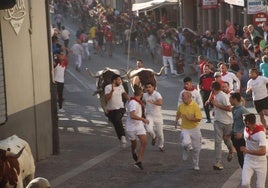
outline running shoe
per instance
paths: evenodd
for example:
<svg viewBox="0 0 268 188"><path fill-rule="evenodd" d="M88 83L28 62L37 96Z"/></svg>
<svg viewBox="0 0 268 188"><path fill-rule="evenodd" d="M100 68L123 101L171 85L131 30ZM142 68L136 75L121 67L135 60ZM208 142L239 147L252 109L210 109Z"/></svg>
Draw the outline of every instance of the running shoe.
<svg viewBox="0 0 268 188"><path fill-rule="evenodd" d="M142 170L143 170L142 163L141 162L137 162L137 164L136 162L134 166L139 169Z"/></svg>

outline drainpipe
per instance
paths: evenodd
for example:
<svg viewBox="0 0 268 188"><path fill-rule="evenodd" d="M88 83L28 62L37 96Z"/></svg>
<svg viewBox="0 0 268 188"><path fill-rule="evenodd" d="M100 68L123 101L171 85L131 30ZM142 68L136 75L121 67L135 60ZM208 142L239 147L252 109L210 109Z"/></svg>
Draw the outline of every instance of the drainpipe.
<svg viewBox="0 0 268 188"><path fill-rule="evenodd" d="M49 1L45 1L46 11L46 16L47 32L47 36L49 56L48 58L49 60L49 66L48 64L50 71L50 84L51 102L51 108L52 126L52 131L53 151L53 155L55 155L59 154L59 139L58 124L57 105L57 91L56 86L53 82L52 74L51 74L53 70L52 67L53 67L52 52L51 30L50 16L50 12Z"/></svg>
<svg viewBox="0 0 268 188"><path fill-rule="evenodd" d="M183 9L182 5L183 7L182 1L184 0L179 0L179 13L180 17L179 15L180 19L180 26L183 27L184 26L183 21Z"/></svg>

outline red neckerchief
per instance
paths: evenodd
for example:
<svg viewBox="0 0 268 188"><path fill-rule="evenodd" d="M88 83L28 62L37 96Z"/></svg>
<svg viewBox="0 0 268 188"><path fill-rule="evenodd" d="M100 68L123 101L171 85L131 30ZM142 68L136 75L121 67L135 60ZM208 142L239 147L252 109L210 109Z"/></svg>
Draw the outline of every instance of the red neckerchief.
<svg viewBox="0 0 268 188"><path fill-rule="evenodd" d="M223 73L222 71L221 75L224 76L228 73L227 72Z"/></svg>
<svg viewBox="0 0 268 188"><path fill-rule="evenodd" d="M192 86L192 88L188 89L187 89L184 87L185 90L190 91L194 91L195 88Z"/></svg>
<svg viewBox="0 0 268 188"><path fill-rule="evenodd" d="M131 97L130 100L134 100L139 103L139 104L143 106L142 102L134 97Z"/></svg>
<svg viewBox="0 0 268 188"><path fill-rule="evenodd" d="M249 136L248 135L248 140L250 140L250 138L252 135L261 131L264 131L264 127L260 125L257 125L254 130L250 130L247 126L246 128L247 129L245 129Z"/></svg>

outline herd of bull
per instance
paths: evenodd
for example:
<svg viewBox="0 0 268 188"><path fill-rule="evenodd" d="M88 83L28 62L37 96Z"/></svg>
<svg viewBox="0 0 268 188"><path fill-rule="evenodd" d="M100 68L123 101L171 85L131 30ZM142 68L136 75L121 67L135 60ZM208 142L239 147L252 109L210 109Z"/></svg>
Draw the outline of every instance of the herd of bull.
<svg viewBox="0 0 268 188"><path fill-rule="evenodd" d="M29 144L24 140L15 135L12 136L0 141L0 188L24 188L22 187L31 188L35 187L44 188L49 188L50 186L49 182L44 178L34 178L35 171L35 167L34 160ZM163 66L158 73L153 70L148 68L143 68L135 69L128 71L113 69L107 67L101 70L94 74L89 70L87 71L91 77L97 78L96 83L97 90L96 90L95 94L98 94L100 99L102 108L105 112L104 87L111 83L111 79L114 74L120 75L123 81L123 85L125 88L126 92L128 92L128 81L129 79L130 86L133 90L134 85L138 85L139 87L144 88L144 85L149 82L155 86L157 85L157 81L155 76L160 76L162 73L165 67ZM122 71L126 74L121 74Z"/></svg>
<svg viewBox="0 0 268 188"><path fill-rule="evenodd" d="M92 73L88 68L87 71L88 73L91 77L96 78L96 90L93 95L98 94L100 101L102 109L105 111L105 100L104 89L106 85L111 84L111 82L112 76L116 74L121 76L123 82L122 82L126 92L128 93L128 83L130 83L130 86L133 92L134 85L136 85L142 88L144 88L145 84L148 83L152 83L156 88L157 84L156 76L161 76L165 66L162 66L159 72L156 72L152 69L148 68L144 68L132 69L128 71L121 69L123 70L117 69L112 69L108 67L104 68L105 69L98 71L96 74ZM121 73L123 72L124 74Z"/></svg>

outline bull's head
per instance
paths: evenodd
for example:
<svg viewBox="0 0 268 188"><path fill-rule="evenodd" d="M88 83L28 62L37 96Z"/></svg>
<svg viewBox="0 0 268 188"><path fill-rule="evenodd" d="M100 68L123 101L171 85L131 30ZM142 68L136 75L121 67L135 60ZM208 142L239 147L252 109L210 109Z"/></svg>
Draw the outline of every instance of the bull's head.
<svg viewBox="0 0 268 188"><path fill-rule="evenodd" d="M8 150L4 150L0 149L0 185L3 186L7 183L8 183L11 185L12 185L16 186L18 181L18 176L20 173L20 168L19 164L18 159L21 155L24 149L24 147L16 154L15 154L9 151L9 148Z"/></svg>

